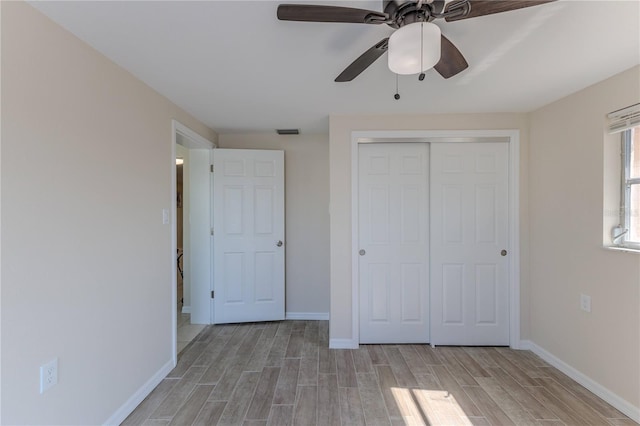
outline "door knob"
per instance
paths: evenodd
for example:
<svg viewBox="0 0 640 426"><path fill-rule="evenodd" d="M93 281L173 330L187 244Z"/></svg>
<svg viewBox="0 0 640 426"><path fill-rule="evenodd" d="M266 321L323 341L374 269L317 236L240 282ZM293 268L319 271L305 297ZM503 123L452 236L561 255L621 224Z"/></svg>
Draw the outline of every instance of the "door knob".
<svg viewBox="0 0 640 426"><path fill-rule="evenodd" d="M281 247L283 244L284 243L280 240L276 243L277 247Z"/></svg>
<svg viewBox="0 0 640 426"><path fill-rule="evenodd" d="M364 256L366 253L367 252L363 249L361 249L360 251L359 249L359 254L360 256Z"/></svg>
<svg viewBox="0 0 640 426"><path fill-rule="evenodd" d="M503 250L505 249L501 250L501 256L506 256L507 254L507 250Z"/></svg>

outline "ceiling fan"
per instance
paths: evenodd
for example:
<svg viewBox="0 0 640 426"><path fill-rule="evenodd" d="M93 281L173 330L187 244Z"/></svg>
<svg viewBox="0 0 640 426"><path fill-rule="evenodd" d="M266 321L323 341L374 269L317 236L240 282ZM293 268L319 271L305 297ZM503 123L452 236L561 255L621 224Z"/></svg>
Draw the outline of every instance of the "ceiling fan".
<svg viewBox="0 0 640 426"><path fill-rule="evenodd" d="M519 9L551 2L556 0L383 0L383 12L355 8L336 6L300 4L282 4L278 6L277 13L278 20L293 21L351 23L372 24L374 25L386 24L395 29L400 29L411 24L422 23L418 31L424 32L424 25L429 25L437 31L436 37L440 38L440 52L436 52L433 68L446 79L456 75L466 69L468 65L463 55L450 40L440 33L439 28L430 22L436 19L444 19L449 22ZM349 65L334 81L338 82L351 81L389 50L390 39L400 31L396 31L392 36L383 39L374 45ZM424 78L424 69L422 65L423 46L419 44L420 80ZM419 33L417 37L422 41L423 33ZM415 72L396 72L404 74L410 74Z"/></svg>

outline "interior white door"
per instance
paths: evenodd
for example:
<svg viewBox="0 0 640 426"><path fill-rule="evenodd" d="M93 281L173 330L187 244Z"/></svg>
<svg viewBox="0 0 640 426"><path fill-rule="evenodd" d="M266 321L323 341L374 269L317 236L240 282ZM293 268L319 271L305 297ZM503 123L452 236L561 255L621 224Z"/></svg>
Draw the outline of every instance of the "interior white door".
<svg viewBox="0 0 640 426"><path fill-rule="evenodd" d="M436 345L509 345L509 294L507 250L509 225L508 220L508 143L434 143L431 147L431 321L431 344Z"/></svg>
<svg viewBox="0 0 640 426"><path fill-rule="evenodd" d="M425 343L429 341L429 294L428 290L429 224L428 172L429 146L424 143L359 144L358 194L359 200L359 337L360 343Z"/></svg>
<svg viewBox="0 0 640 426"><path fill-rule="evenodd" d="M285 252L284 241L284 151L215 149L214 157L214 323L230 323L280 320L284 319L285 286L284 281Z"/></svg>

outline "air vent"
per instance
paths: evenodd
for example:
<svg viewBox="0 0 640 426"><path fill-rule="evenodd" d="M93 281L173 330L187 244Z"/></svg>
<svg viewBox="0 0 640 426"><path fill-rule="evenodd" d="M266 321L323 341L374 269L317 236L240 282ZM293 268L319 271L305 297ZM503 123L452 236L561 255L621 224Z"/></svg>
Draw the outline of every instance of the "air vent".
<svg viewBox="0 0 640 426"><path fill-rule="evenodd" d="M299 129L276 129L276 132L280 135L299 135Z"/></svg>

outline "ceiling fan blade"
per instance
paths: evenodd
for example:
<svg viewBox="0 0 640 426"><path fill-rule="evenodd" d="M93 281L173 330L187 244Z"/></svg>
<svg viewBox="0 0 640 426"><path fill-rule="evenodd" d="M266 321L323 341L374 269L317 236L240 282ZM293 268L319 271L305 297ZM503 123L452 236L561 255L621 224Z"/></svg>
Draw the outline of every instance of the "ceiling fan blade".
<svg viewBox="0 0 640 426"><path fill-rule="evenodd" d="M455 21L492 14L500 13L518 9L530 7L552 2L556 0L469 0L471 8L470 12L466 15L454 15L446 18L447 22ZM445 9L445 13L459 6L459 2L450 2Z"/></svg>
<svg viewBox="0 0 640 426"><path fill-rule="evenodd" d="M335 82L344 82L351 81L377 60L381 56L388 50L388 38L385 38L370 48L348 66L335 80Z"/></svg>
<svg viewBox="0 0 640 426"><path fill-rule="evenodd" d="M321 22L357 23L374 24L386 23L389 18L387 14L381 12L362 9L332 6L293 4L280 4L277 10L277 16L279 20L296 21Z"/></svg>
<svg viewBox="0 0 640 426"><path fill-rule="evenodd" d="M438 63L434 67L439 74L446 79L456 75L466 69L469 65L461 53L452 42L443 35L441 37L441 57Z"/></svg>

